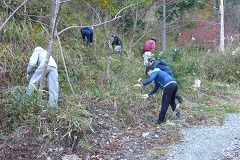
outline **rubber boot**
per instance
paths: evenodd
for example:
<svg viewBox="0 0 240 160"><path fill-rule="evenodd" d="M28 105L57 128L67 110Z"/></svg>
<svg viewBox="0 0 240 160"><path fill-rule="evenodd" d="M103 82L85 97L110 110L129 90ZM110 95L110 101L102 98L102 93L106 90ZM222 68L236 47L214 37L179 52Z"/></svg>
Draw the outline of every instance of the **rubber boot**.
<svg viewBox="0 0 240 160"><path fill-rule="evenodd" d="M159 113L159 118L157 119L163 123L165 119L165 115L163 115Z"/></svg>

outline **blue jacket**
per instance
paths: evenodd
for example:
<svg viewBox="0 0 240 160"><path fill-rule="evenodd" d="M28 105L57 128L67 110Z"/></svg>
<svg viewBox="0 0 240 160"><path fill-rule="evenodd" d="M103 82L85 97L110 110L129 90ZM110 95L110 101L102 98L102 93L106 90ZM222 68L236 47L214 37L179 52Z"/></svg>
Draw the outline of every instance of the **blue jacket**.
<svg viewBox="0 0 240 160"><path fill-rule="evenodd" d="M88 43L92 43L93 41L93 29L90 27L86 27L81 29L82 39L84 40L86 37L88 41Z"/></svg>
<svg viewBox="0 0 240 160"><path fill-rule="evenodd" d="M160 70L159 68L154 68L156 69L152 70L150 77L144 82L143 81L142 85L145 86L149 84L153 81L155 82L155 85L153 89L147 94L152 95L155 93L156 93L159 88L163 89L165 85L172 81L175 82L174 78L170 76L170 75L165 72Z"/></svg>
<svg viewBox="0 0 240 160"><path fill-rule="evenodd" d="M152 64L154 68L158 68L167 73L171 76L173 77L173 75L172 71L165 60L154 60L153 64Z"/></svg>
<svg viewBox="0 0 240 160"><path fill-rule="evenodd" d="M116 35L115 34L114 39L112 43L112 46L116 45L117 46L122 46L122 42L120 38Z"/></svg>

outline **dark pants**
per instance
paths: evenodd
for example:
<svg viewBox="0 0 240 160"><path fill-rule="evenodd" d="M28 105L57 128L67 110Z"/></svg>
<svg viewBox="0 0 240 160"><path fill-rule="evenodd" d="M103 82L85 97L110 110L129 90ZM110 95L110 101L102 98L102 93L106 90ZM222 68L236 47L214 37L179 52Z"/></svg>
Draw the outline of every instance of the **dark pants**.
<svg viewBox="0 0 240 160"><path fill-rule="evenodd" d="M175 98L178 88L178 87L177 83L173 83L163 88L162 99L162 104L161 109L159 113L159 119L162 123L164 121L166 113L168 109L169 104L170 105L173 111L174 111L176 107Z"/></svg>
<svg viewBox="0 0 240 160"><path fill-rule="evenodd" d="M88 29L82 29L81 32L82 36L82 40L85 41L87 38L87 45L90 45L91 44L93 40L92 41L93 33Z"/></svg>

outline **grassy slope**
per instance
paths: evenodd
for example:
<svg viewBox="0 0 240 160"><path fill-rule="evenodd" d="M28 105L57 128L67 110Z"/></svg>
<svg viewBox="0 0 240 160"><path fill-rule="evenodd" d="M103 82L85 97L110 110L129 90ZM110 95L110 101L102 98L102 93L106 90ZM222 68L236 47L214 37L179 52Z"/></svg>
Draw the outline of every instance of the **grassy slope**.
<svg viewBox="0 0 240 160"><path fill-rule="evenodd" d="M110 81L106 81L106 72L107 56L97 55L90 60L92 48L81 48L81 43L78 51L65 51L67 65L69 70L71 81L76 94L72 94L68 86L65 74L59 56L59 78L61 86L60 97L60 109L57 111L45 108L45 101L41 102L35 101L36 97L28 97L23 87L11 87L3 93L5 97L1 101L3 104L1 108L1 121L3 122L1 128L1 142L8 143L19 149L19 145L26 143L39 152L39 148L34 148L33 144L37 141L37 137L43 138L40 141L43 147L40 151L45 151L51 154L48 150L49 146L64 146L66 150L73 148L71 139L68 135L75 135L81 139L74 152L82 154L82 148L88 152L93 152L98 151L99 147L92 142L92 136L96 137L101 123L111 128L106 129L111 133L123 133L129 126L133 127L141 123L155 127L150 122L152 118L158 116L159 107L161 100L161 90L153 97L146 100L142 100L140 95L148 92L154 85L150 85L142 89L137 89L133 87L144 72L141 56L122 61L119 55L114 54L111 65ZM174 70L176 79L179 83L179 91L184 98L184 102L181 106L182 113L180 119L174 122L180 124L184 127L191 127L192 125L207 124L221 124L226 112L238 112L240 104L239 98L240 92L237 83L229 85L229 84L215 80L210 80L204 72L213 72L208 70L203 70L197 65L192 64L197 60L201 60L204 56L196 57L197 53L193 53L193 58L189 52L188 54L182 54L182 60L178 62L172 62L169 57L169 53L163 56L168 60L169 64ZM11 70L10 79L12 78L10 86L27 86L27 82L23 79L24 73L22 65L16 63L17 67ZM201 90L195 92L192 86L196 77L202 80ZM14 137L17 139L9 139L9 134L14 136L16 134L24 134L24 138L20 137ZM8 146L4 146L2 152L6 155L10 154ZM83 65L79 59L73 57L82 57L87 64ZM177 133L172 132L172 139L178 139ZM173 120L171 116L171 111L169 108L168 119ZM28 151L26 149L20 149L19 153ZM171 131L173 128L166 126L165 129ZM27 61L23 59L18 61L24 61L24 66L26 66ZM205 60L208 59L208 54L205 54ZM173 141L165 141L164 145ZM12 65L16 60L12 60ZM220 80L225 80L222 76ZM23 132L18 130L22 128ZM193 70L196 74L192 74ZM10 80L7 77L6 81Z"/></svg>
<svg viewBox="0 0 240 160"><path fill-rule="evenodd" d="M75 148L78 153L85 151L92 153L99 150L99 146L92 142L92 137L99 136L100 126L102 124L109 127L104 129L114 133L123 133L127 128L136 126L141 123L155 127L153 124L149 123L153 117L157 116L161 99L161 90L153 97L146 100L142 100L140 95L148 92L152 88L152 84L143 89L136 89L133 86L142 75L145 69L142 64L142 58L137 52L133 53L131 57L127 59L127 55L125 51L123 60L118 54L114 54L111 64L110 80L106 80L106 70L108 59L109 50L102 45L104 42L100 39L97 47L98 54L93 55L93 48L87 48L82 45L78 34L76 34L76 30L67 33L62 38L62 42L66 63L75 94L72 94L67 81L60 53L56 42L53 56L57 59L59 66L59 79L61 87L60 94L60 110L52 110L46 107L45 100L36 102L36 94L29 98L25 93L24 86L27 86L27 82L24 78L28 59L36 43L48 46L41 37L47 37L47 31L43 26L31 24L26 22L18 23L11 21L5 34L7 34L7 43L1 44L0 48L1 64L1 68L7 75L1 79L4 89L1 94L1 101L0 116L1 120L0 137L2 155L16 157L24 153L31 151L29 158L36 158L36 155L44 151L50 154L49 147L64 146L64 152L68 152ZM174 122L181 124L184 127L208 123L221 123L224 117L227 112L239 112L240 101L238 98L240 94L239 87L239 74L237 74L240 55L239 51L236 55L231 55L230 51L224 54L199 52L190 49L182 54L180 60L172 63L170 54L172 47L162 57L167 60L174 72L175 77L179 84L179 91L184 99L184 103L181 108L182 114L180 118ZM202 80L202 85L200 91L194 91L192 86L196 78ZM168 131L174 130L165 124L163 127ZM96 34L101 37L101 29L97 30ZM171 135L174 139L178 139L177 133ZM170 109L167 119L172 120ZM165 143L172 143L172 141L165 141ZM47 94L43 97L47 100ZM99 145L101 139L97 139ZM77 147L73 146L76 141ZM73 138L77 136L77 141ZM30 147L24 147L25 144ZM16 151L12 155L12 151Z"/></svg>

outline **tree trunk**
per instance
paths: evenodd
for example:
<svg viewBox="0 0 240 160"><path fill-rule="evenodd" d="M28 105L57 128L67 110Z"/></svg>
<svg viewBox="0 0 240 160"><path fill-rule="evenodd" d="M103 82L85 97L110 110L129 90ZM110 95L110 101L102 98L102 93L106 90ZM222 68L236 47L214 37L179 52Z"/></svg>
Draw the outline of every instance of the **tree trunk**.
<svg viewBox="0 0 240 160"><path fill-rule="evenodd" d="M107 38L107 25L108 24L104 23L103 27L104 37L104 42ZM104 17L104 22L106 22L108 21L108 12L105 12ZM106 50L106 46L107 47L105 43L104 44L104 48L103 46L104 50Z"/></svg>
<svg viewBox="0 0 240 160"><path fill-rule="evenodd" d="M51 16L50 25L49 32L51 33L53 29L54 25L54 22L53 22L55 14L56 5L56 1L54 0L52 0L51 7Z"/></svg>
<svg viewBox="0 0 240 160"><path fill-rule="evenodd" d="M93 39L94 47L94 55L98 54L97 53L97 48L96 50L97 44L97 37L95 33L96 33L96 26L93 31L93 37L94 41ZM93 13L95 12L92 12L92 16L91 25L95 24L95 20L94 15Z"/></svg>
<svg viewBox="0 0 240 160"><path fill-rule="evenodd" d="M45 80L44 82L44 80L46 76L46 72L48 65L48 64L52 50L54 43L54 41L56 37L56 27L57 19L60 8L60 0L55 0L55 1L53 0L56 5L55 10L53 13L52 19L51 21L53 24L53 28L51 28L52 30L51 35L51 39L49 45L48 51L44 65L43 71L41 76L40 83L39 91L41 92L39 92L40 94L43 89ZM41 97L41 94L38 95Z"/></svg>
<svg viewBox="0 0 240 160"><path fill-rule="evenodd" d="M224 5L223 7L224 3L223 5L223 0L220 0L220 7L221 17L221 21L220 25L221 23L220 34L220 51L223 52L224 52Z"/></svg>
<svg viewBox="0 0 240 160"><path fill-rule="evenodd" d="M166 4L165 0L164 0L163 5L163 12L162 27L162 51L164 52L166 49Z"/></svg>
<svg viewBox="0 0 240 160"><path fill-rule="evenodd" d="M132 36L130 40L129 41L129 47L128 54L128 58L130 58L132 50L133 43L135 35L137 25L138 17L138 2L137 2L135 14L135 16L132 32Z"/></svg>

